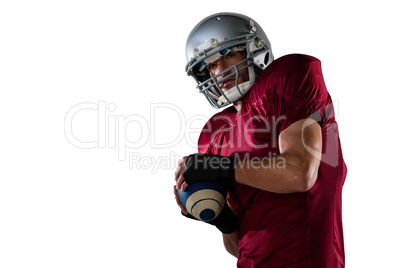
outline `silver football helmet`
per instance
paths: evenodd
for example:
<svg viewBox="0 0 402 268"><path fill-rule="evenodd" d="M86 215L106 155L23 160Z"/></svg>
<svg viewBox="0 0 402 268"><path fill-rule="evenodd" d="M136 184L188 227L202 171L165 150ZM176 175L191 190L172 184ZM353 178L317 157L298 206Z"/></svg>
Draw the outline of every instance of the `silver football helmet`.
<svg viewBox="0 0 402 268"><path fill-rule="evenodd" d="M270 43L266 35L260 26L252 19L244 15L233 13L219 13L208 16L196 25L189 35L186 44L186 53L187 59L186 72L196 80L198 89L207 99L214 108L220 108L229 105L244 96L250 89L255 81L257 75L269 65L274 59L272 52ZM209 64L217 60L231 51L244 51L245 49L247 53L247 57L243 60L212 77L205 67ZM235 86L224 92L219 85L229 78L235 77ZM249 80L238 85L238 73L247 68Z"/></svg>

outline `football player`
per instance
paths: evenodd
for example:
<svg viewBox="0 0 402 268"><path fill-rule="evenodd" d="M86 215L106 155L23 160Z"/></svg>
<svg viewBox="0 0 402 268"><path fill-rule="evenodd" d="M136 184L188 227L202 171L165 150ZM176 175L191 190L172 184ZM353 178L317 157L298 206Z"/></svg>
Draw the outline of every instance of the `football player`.
<svg viewBox="0 0 402 268"><path fill-rule="evenodd" d="M188 37L186 48L187 59L186 72L197 81L197 88L214 108L227 107L210 118L201 132L198 143L198 153L185 157L179 162L175 175L175 189L185 190L187 186L201 180L224 181L228 184L227 203L217 218L209 223L216 226L222 233L224 244L228 252L238 258L237 267L295 267L334 268L345 267L345 258L343 241L341 195L347 171L342 154L337 124L334 117L334 108L323 78L320 61L312 56L297 54L286 55L274 60L269 40L258 23L245 15L230 13L220 13L209 16L196 25ZM180 203L175 190L176 200L184 216L193 218Z"/></svg>

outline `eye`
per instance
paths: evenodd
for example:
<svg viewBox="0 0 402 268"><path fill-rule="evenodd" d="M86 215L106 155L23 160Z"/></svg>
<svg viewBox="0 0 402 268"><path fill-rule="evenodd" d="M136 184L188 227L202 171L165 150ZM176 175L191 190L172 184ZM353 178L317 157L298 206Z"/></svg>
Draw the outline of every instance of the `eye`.
<svg viewBox="0 0 402 268"><path fill-rule="evenodd" d="M210 63L210 64L206 66L208 67L206 67L208 71L212 71L210 70L212 69L217 65L214 63Z"/></svg>
<svg viewBox="0 0 402 268"><path fill-rule="evenodd" d="M234 56L234 53L233 52L229 52L226 56L226 58L230 58Z"/></svg>

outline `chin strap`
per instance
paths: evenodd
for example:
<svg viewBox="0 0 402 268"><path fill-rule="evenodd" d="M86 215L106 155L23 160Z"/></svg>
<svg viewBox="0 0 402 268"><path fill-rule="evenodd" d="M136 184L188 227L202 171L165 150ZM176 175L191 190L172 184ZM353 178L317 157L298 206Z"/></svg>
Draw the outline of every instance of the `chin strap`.
<svg viewBox="0 0 402 268"><path fill-rule="evenodd" d="M217 104L220 105L224 104L228 102L227 99L231 102L236 99L251 86L251 82L249 80L238 85L238 88L235 86L224 92L225 96L223 96L223 95L218 98ZM240 89L240 93L239 91Z"/></svg>

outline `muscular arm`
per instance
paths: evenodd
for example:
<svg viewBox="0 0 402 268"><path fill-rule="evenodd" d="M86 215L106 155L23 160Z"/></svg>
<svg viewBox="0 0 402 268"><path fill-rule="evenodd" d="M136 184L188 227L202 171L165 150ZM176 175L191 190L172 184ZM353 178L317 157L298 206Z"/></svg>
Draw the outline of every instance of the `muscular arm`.
<svg viewBox="0 0 402 268"><path fill-rule="evenodd" d="M274 158L263 160L259 162L253 162L239 161L236 166L235 173L235 177L237 182L267 191L278 193L288 193L308 191L315 183L321 158L322 144L321 126L313 120L309 119L304 119L296 122L280 133L279 140L279 146L280 154ZM187 212L178 199L176 189L182 188L183 192L188 185L183 179L182 171L186 168L185 163L187 158L185 157L179 163L179 167L175 173L176 184L175 189L176 200L183 213L187 215ZM239 232L236 231L230 234L223 234L223 240L226 250L235 257L238 257L238 252ZM233 211L241 224L242 216L237 211ZM271 164L276 162L276 165Z"/></svg>
<svg viewBox="0 0 402 268"><path fill-rule="evenodd" d="M237 258L238 258L239 254L238 249L239 236L239 232L237 231L230 234L223 234L223 242L226 250L232 255Z"/></svg>
<svg viewBox="0 0 402 268"><path fill-rule="evenodd" d="M236 166L235 173L236 182L264 190L277 193L288 193L308 191L315 183L321 158L322 140L321 128L319 124L311 119L303 119L292 124L282 132L279 137L279 146L280 154L270 159L265 159L259 162L243 161L239 161Z"/></svg>
<svg viewBox="0 0 402 268"><path fill-rule="evenodd" d="M239 243L239 230L236 231L230 234L223 234L223 242L226 250L232 255L237 258L239 257L238 245ZM240 225L243 219L243 215L240 211L234 210L232 208L232 210L234 214L237 218L239 222Z"/></svg>

